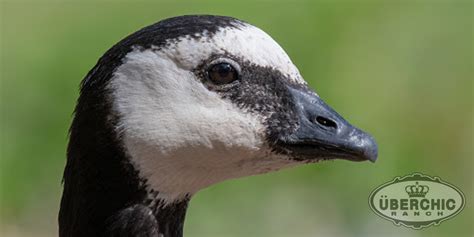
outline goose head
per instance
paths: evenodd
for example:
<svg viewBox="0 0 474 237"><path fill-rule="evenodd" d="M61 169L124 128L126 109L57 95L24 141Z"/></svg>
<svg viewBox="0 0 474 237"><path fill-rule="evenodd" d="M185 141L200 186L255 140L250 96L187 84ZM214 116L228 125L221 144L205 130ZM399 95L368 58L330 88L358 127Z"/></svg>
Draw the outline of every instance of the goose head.
<svg viewBox="0 0 474 237"><path fill-rule="evenodd" d="M180 236L187 202L196 192L224 180L265 173L303 164L335 159L355 161L375 161L377 157L377 145L372 137L349 123L322 100L308 85L283 49L268 35L257 27L233 18L216 16L183 16L165 20L140 30L124 39L107 51L83 81L71 133L64 182L65 187L60 211L60 233L82 232L81 228L91 228L90 234L102 235L106 231L154 231L165 236ZM146 219L145 223L130 223L136 215Z"/></svg>

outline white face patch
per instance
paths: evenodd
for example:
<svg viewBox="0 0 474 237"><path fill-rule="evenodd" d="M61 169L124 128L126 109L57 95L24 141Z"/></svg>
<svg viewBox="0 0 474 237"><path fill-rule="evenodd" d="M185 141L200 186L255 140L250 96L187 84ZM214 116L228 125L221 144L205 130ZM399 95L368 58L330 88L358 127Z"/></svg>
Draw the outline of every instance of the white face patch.
<svg viewBox="0 0 474 237"><path fill-rule="evenodd" d="M117 130L123 139L123 144L133 164L150 187L159 193L159 197L169 202L182 198L187 194L192 194L212 184L228 179L264 173L295 165L295 163L271 154L264 141L265 129L259 117L244 111L205 87L192 71L196 67L203 61L216 54L230 54L263 66L273 67L298 83L305 83L288 57L278 44L262 31L255 27L248 25L240 29L226 28L210 37L193 38L187 37L176 39L163 49L135 50L126 55L121 66L117 68L108 86L112 97L114 112L120 115Z"/></svg>
<svg viewBox="0 0 474 237"><path fill-rule="evenodd" d="M170 46L162 50L168 57L174 60L184 68L190 70L197 66L205 59L217 54L229 54L246 60L259 66L273 68L279 71L295 83L306 84L298 70L289 57L276 41L274 41L270 36L260 29L252 25L244 24L237 28L230 27L222 29L211 36L206 32L201 33L201 37L194 39L188 36L170 40Z"/></svg>

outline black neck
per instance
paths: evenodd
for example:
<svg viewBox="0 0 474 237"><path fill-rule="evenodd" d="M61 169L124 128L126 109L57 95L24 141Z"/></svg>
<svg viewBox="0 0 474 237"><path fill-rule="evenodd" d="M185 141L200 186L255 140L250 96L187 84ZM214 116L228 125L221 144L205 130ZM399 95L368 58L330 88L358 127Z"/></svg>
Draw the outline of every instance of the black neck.
<svg viewBox="0 0 474 237"><path fill-rule="evenodd" d="M109 133L102 129L93 130L81 129L75 129L73 124L68 151L68 159L64 174L64 188L59 216L59 237L88 236L92 237L99 236L148 236L181 237L183 233L183 226L189 197L173 203L166 203L157 197L158 192L150 191L145 182L139 179L138 173L128 161L122 149L115 140L113 133ZM82 118L76 116L75 121Z"/></svg>
<svg viewBox="0 0 474 237"><path fill-rule="evenodd" d="M116 119L113 115L103 79L111 76L99 70L92 69L99 77L94 78L95 89L87 88L88 84L83 84L70 131L70 137L67 154L67 162L63 176L64 187L59 216L59 237L92 236L149 236L178 237L182 236L184 219L189 198L166 205L149 191L144 180L140 180L138 173L130 163L120 141L120 136L115 131Z"/></svg>
<svg viewBox="0 0 474 237"><path fill-rule="evenodd" d="M159 233L166 237L183 237L183 232L184 222L187 208L189 201L189 197L186 198L177 202L172 203L168 204L159 199L154 199L150 204L152 210L153 208L154 215L158 225Z"/></svg>
<svg viewBox="0 0 474 237"><path fill-rule="evenodd" d="M136 204L123 209L109 219L107 225L106 236L145 236L182 237L183 235L184 220L189 199L187 199L174 203L166 204L161 200L155 199L149 201L147 205L141 204ZM151 212L154 215L150 215Z"/></svg>

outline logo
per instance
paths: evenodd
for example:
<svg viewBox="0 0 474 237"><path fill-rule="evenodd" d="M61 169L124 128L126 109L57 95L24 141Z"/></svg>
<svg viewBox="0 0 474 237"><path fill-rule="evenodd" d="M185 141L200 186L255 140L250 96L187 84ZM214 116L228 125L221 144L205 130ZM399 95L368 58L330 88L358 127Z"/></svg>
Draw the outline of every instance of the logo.
<svg viewBox="0 0 474 237"><path fill-rule="evenodd" d="M397 177L393 180L378 187L369 195L369 204L372 210L378 215L393 222L394 224L417 229L425 228L434 225L438 225L443 221L452 218L461 212L465 204L465 198L463 193L453 185L443 181L438 177L432 177L418 173L414 173L403 177Z"/></svg>

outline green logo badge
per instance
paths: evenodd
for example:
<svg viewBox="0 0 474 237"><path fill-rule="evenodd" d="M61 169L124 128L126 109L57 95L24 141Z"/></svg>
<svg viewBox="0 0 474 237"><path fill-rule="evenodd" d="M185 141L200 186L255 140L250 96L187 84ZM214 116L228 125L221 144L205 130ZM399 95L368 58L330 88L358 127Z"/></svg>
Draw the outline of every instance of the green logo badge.
<svg viewBox="0 0 474 237"><path fill-rule="evenodd" d="M465 198L463 193L453 185L443 181L438 177L432 177L418 173L414 173L403 177L397 177L393 180L378 187L369 195L369 204L372 210L378 215L388 220L392 221L397 225L401 225L412 228L417 229L428 227L432 225L438 225L443 221L452 218L461 212L465 204Z"/></svg>

